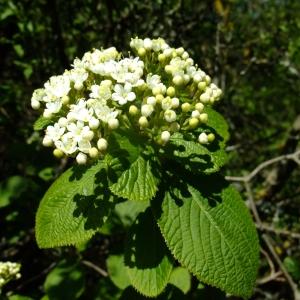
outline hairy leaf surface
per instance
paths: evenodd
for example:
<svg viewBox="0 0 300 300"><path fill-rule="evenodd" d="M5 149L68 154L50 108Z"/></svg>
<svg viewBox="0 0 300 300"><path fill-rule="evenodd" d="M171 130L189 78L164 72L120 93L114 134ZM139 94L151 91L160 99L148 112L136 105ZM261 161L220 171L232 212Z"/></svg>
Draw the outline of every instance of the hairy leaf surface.
<svg viewBox="0 0 300 300"><path fill-rule="evenodd" d="M91 238L98 229L102 226L108 215L112 206L110 192L108 188L105 162L101 161L97 164L90 167L85 167L75 166L69 169L60 176L50 187L43 198L38 209L36 220L36 236L39 247L45 248L69 245L79 244Z"/></svg>
<svg viewBox="0 0 300 300"><path fill-rule="evenodd" d="M146 201L151 199L155 194L157 190L157 185L158 181L152 172L150 162L145 160L142 156L139 156L135 162L131 165L129 169L123 172L116 183L110 186L111 191L116 195L130 200L141 201Z"/></svg>
<svg viewBox="0 0 300 300"><path fill-rule="evenodd" d="M141 294L151 297L155 297L161 293L167 284L173 267L168 250L163 239L150 209L145 212L140 214L130 230L126 246L125 259L125 263L131 283Z"/></svg>
<svg viewBox="0 0 300 300"><path fill-rule="evenodd" d="M233 187L225 185L220 178L214 177L215 181L210 182L213 189L209 190L209 183L204 180L199 183L200 189L184 183L176 183L180 185L181 191L174 187L166 192L161 203L156 208L157 220L163 235L170 250L178 261L203 282L217 287L231 294L244 297L250 297L255 282L258 264L258 241L256 231L248 210L237 192Z"/></svg>

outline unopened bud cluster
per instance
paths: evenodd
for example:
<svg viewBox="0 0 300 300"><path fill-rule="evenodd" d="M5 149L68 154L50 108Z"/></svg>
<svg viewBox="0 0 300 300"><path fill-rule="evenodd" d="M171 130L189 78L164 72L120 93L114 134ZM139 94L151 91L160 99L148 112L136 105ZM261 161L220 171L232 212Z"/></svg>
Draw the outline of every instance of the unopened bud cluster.
<svg viewBox="0 0 300 300"><path fill-rule="evenodd" d="M149 136L153 141L163 146L169 141L173 133L179 131L192 131L208 121L208 116L204 111L205 106L212 104L220 99L221 91L215 84L211 83L211 78L195 64L193 60L183 48L172 48L162 39L143 39L133 38L130 45L137 57L124 58L114 47L103 50L95 50L85 53L82 59L75 58L72 70L67 70L61 75L53 76L44 84L44 88L35 90L30 103L34 109L42 109L44 117L52 119L54 123L47 127L43 142L44 146L55 146L54 155L59 157L65 155L74 156L79 164L84 164L89 158L96 158L104 154L108 147L109 134L120 126L126 128L133 127L142 134ZM213 134L202 132L197 140L203 144L209 144L214 138Z"/></svg>
<svg viewBox="0 0 300 300"><path fill-rule="evenodd" d="M21 276L20 271L21 265L17 263L9 262L0 262L0 289L6 284L10 281L15 279L19 279Z"/></svg>

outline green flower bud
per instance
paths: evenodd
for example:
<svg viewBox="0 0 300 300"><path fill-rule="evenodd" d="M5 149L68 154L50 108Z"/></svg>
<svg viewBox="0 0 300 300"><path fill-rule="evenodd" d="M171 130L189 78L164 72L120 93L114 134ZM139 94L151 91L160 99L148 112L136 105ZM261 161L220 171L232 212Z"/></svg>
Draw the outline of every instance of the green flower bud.
<svg viewBox="0 0 300 300"><path fill-rule="evenodd" d="M203 111L204 107L204 105L203 104L199 102L200 103L196 103L195 108L195 109L201 113Z"/></svg>
<svg viewBox="0 0 300 300"><path fill-rule="evenodd" d="M210 133L210 135L209 133L207 137L208 141L209 142L213 142L215 139L215 135L212 133Z"/></svg>
<svg viewBox="0 0 300 300"><path fill-rule="evenodd" d="M193 116L190 120L189 118L189 124L190 128L191 128L193 129L197 127L199 123L199 119L194 117Z"/></svg>
<svg viewBox="0 0 300 300"><path fill-rule="evenodd" d="M99 153L98 149L94 147L93 147L89 149L89 155L91 158L95 158L98 157Z"/></svg>
<svg viewBox="0 0 300 300"><path fill-rule="evenodd" d="M158 59L160 62L164 62L166 60L166 56L165 55L161 53L161 54L158 55Z"/></svg>
<svg viewBox="0 0 300 300"><path fill-rule="evenodd" d="M187 112L191 110L191 105L190 104L186 102L187 103L183 103L181 106L181 108L183 112Z"/></svg>
<svg viewBox="0 0 300 300"><path fill-rule="evenodd" d="M184 82L184 81L183 77L179 75L175 75L173 78L173 80L172 80L175 85L178 86L182 85Z"/></svg>
<svg viewBox="0 0 300 300"><path fill-rule="evenodd" d="M139 113L139 109L134 105L131 105L129 108L129 113L131 116L135 116Z"/></svg>
<svg viewBox="0 0 300 300"><path fill-rule="evenodd" d="M202 123L206 123L208 120L208 115L205 113L201 113L203 114L200 114L199 118Z"/></svg>
<svg viewBox="0 0 300 300"><path fill-rule="evenodd" d="M167 91L167 95L171 97L173 97L175 94L175 88L171 86L169 87L168 87Z"/></svg>
<svg viewBox="0 0 300 300"><path fill-rule="evenodd" d="M53 154L55 157L59 158L63 157L64 154L63 151L62 151L59 149L54 149Z"/></svg>
<svg viewBox="0 0 300 300"><path fill-rule="evenodd" d="M145 56L146 52L146 49L142 47L143 48L139 48L138 51L138 55L141 57Z"/></svg>
<svg viewBox="0 0 300 300"><path fill-rule="evenodd" d="M144 128L148 127L149 123L146 117L144 116L142 116L140 117L138 122L139 122L140 127Z"/></svg>
<svg viewBox="0 0 300 300"><path fill-rule="evenodd" d="M202 81L198 83L198 89L201 91L203 91L206 87L207 86L206 82L204 82Z"/></svg>

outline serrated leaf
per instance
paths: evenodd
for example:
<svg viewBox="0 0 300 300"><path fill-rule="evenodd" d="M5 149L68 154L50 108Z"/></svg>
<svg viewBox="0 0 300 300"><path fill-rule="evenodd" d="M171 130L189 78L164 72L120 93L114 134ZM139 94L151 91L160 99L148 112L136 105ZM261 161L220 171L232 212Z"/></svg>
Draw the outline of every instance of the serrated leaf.
<svg viewBox="0 0 300 300"><path fill-rule="evenodd" d="M125 258L125 263L131 283L141 294L151 297L155 297L161 293L167 284L173 267L168 251L150 209L145 212L140 214L129 232L126 245Z"/></svg>
<svg viewBox="0 0 300 300"><path fill-rule="evenodd" d="M44 283L44 287L45 291L49 297L49 299L55 300L66 299L78 299L84 290L84 274L82 269L78 263L73 263L62 261L48 274Z"/></svg>
<svg viewBox="0 0 300 300"><path fill-rule="evenodd" d="M110 278L115 285L120 289L124 289L130 285L130 282L124 262L124 256L122 255L110 255L106 261L108 273Z"/></svg>
<svg viewBox="0 0 300 300"><path fill-rule="evenodd" d="M191 286L191 276L189 272L186 268L180 267L176 267L172 272L170 276L169 283L175 286L179 289L185 294L190 290Z"/></svg>
<svg viewBox="0 0 300 300"><path fill-rule="evenodd" d="M45 118L44 116L40 116L35 122L33 126L34 130L38 131L42 130L46 127L52 123L53 123L53 119Z"/></svg>
<svg viewBox="0 0 300 300"><path fill-rule="evenodd" d="M233 187L229 186L219 177L215 176L208 181L203 178L198 179L199 184L193 183L193 186L182 181L176 183L165 192L160 203L158 196L156 211L158 223L169 248L177 260L203 282L221 289L228 293L246 298L250 296L255 282L258 264L259 245L255 228L250 215L238 192ZM176 187L180 187L181 191Z"/></svg>
<svg viewBox="0 0 300 300"><path fill-rule="evenodd" d="M173 151L174 156L179 158L178 161L184 165L187 170L194 172L198 172L200 171L206 174L210 174L219 171L221 167L225 165L227 161L227 156L226 152L222 149L217 149L213 151L210 150L206 147L195 141L186 140L181 133L175 133L170 140L171 145L175 146L174 153Z"/></svg>
<svg viewBox="0 0 300 300"><path fill-rule="evenodd" d="M116 195L123 198L136 201L147 201L151 199L156 194L158 181L152 172L150 162L145 160L142 156L139 156L135 162L131 165L129 169L123 172L116 183L110 186L111 191Z"/></svg>
<svg viewBox="0 0 300 300"><path fill-rule="evenodd" d="M111 202L111 194L108 187L105 162L99 160L99 163L90 167L85 167L75 166L69 169L65 172L53 183L44 196L39 206L36 218L36 236L37 242L40 248L46 248L69 245L79 244L86 241L92 237L95 233L104 223L113 205Z"/></svg>

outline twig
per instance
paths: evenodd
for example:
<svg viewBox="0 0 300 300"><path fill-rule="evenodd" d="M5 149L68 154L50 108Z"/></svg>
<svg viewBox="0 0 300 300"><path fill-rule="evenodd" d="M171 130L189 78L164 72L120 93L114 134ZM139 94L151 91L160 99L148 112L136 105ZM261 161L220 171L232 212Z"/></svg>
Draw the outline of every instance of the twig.
<svg viewBox="0 0 300 300"><path fill-rule="evenodd" d="M245 176L237 176L239 177L231 176L225 176L226 180L231 181L244 182L248 182L252 180L259 172L270 165L271 165L278 162L288 160L292 160L296 162L296 163L300 165L300 160L299 158L300 154L300 150L296 151L296 152L284 155L279 156L266 161L258 165L255 169Z"/></svg>
<svg viewBox="0 0 300 300"><path fill-rule="evenodd" d="M279 271L277 272L273 272L269 274L271 275L269 275L258 280L257 279L257 284L260 285L262 285L274 280L275 280L284 273L281 272L283 271Z"/></svg>
<svg viewBox="0 0 300 300"><path fill-rule="evenodd" d="M296 283L293 280L286 269L281 260L277 254L273 246L273 240L266 234L262 234L262 238L265 242L269 250L277 263L279 267L286 279L291 288L294 295L294 300L300 300L300 292L298 291Z"/></svg>
<svg viewBox="0 0 300 300"><path fill-rule="evenodd" d="M91 262L86 260L82 260L81 263L86 266L92 269L101 275L101 276L106 277L108 276L108 273L104 270L99 267Z"/></svg>
<svg viewBox="0 0 300 300"><path fill-rule="evenodd" d="M261 223L260 225L256 224L256 227L261 230L264 231L270 232L274 233L278 235L283 235L288 236L295 239L300 239L300 233L294 232L292 232L288 230L281 229L277 229L269 225L268 225Z"/></svg>
<svg viewBox="0 0 300 300"><path fill-rule="evenodd" d="M250 183L247 181L244 182L244 183L246 191L248 195L248 199L250 204L250 207L252 211L256 222L259 228L261 227L262 223L262 222L259 216L255 203L251 188Z"/></svg>

